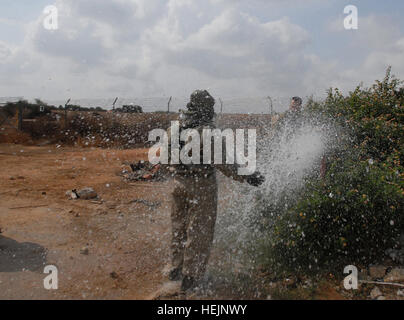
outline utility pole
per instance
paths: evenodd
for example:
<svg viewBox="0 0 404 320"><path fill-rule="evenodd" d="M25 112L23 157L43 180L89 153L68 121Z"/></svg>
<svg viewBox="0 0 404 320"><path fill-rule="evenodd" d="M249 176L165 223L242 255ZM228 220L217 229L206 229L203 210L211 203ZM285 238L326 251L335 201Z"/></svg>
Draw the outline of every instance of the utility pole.
<svg viewBox="0 0 404 320"><path fill-rule="evenodd" d="M22 103L20 100L18 103L18 130L22 131L23 117L23 112Z"/></svg>
<svg viewBox="0 0 404 320"><path fill-rule="evenodd" d="M67 114L68 104L70 103L71 99L70 97L65 104L64 117L64 126L66 130L67 128Z"/></svg>
<svg viewBox="0 0 404 320"><path fill-rule="evenodd" d="M172 96L171 95L168 101L168 106L167 113L170 113L170 105L172 100Z"/></svg>

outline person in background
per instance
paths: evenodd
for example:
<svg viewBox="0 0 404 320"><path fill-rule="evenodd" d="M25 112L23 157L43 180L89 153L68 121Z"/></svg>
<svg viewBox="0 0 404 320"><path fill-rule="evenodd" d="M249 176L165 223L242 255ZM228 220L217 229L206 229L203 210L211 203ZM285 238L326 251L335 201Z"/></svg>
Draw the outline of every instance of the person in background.
<svg viewBox="0 0 404 320"><path fill-rule="evenodd" d="M302 100L301 98L296 96L292 98L289 110L289 112L291 112L297 115L302 111ZM320 176L323 180L325 177L327 169L326 164L326 158L327 157L323 156L321 161L320 170Z"/></svg>
<svg viewBox="0 0 404 320"><path fill-rule="evenodd" d="M302 109L302 99L299 97L296 96L292 98L289 110L292 112L300 112Z"/></svg>
<svg viewBox="0 0 404 320"><path fill-rule="evenodd" d="M293 127L292 130L296 129L303 121L302 118L302 112L303 106L302 108L303 100L298 96L292 97L289 109L280 119L278 124L278 128L279 128L286 124ZM320 179L324 179L326 174L327 168L326 163L326 159L325 155L321 158L320 173Z"/></svg>

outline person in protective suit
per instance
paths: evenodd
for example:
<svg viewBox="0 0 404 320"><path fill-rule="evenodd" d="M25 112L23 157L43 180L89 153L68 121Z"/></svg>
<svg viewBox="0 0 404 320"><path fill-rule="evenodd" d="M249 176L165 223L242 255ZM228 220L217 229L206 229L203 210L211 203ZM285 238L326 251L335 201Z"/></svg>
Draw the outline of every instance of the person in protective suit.
<svg viewBox="0 0 404 320"><path fill-rule="evenodd" d="M173 200L171 212L172 230L172 239L171 246L172 260L169 278L173 281L181 281L181 290L185 291L194 287L204 274L208 261L213 240L217 211L217 188L216 169L220 170L224 175L240 182L246 182L254 186L260 186L264 181L264 177L257 172L249 176L242 176L238 174L238 166L226 164L180 164L176 165L170 165L169 170L174 178ZM201 139L203 129L216 129L213 120L215 114L214 109L215 99L205 90L196 90L191 96L184 117L180 122L180 130L195 129L199 131ZM201 154L204 152L201 147Z"/></svg>

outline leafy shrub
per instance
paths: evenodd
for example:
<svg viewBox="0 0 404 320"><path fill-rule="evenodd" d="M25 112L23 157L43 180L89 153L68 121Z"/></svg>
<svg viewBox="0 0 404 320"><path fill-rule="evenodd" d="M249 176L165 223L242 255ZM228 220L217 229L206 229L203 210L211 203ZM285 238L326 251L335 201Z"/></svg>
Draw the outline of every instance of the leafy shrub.
<svg viewBox="0 0 404 320"><path fill-rule="evenodd" d="M329 91L327 99L321 102L309 101L305 112L320 114L339 125L344 133L340 138L338 146L327 158L327 172L324 179L313 178L308 181L296 202L291 208L278 212L266 239L261 242L261 259L269 268L286 271L308 273L316 271L341 271L343 267L349 264L360 266L384 261L386 249L399 247L399 235L404 229L404 220L403 205L404 201L403 162L403 89L399 80L391 76L389 68L383 81L378 81L369 89L357 88L344 97L337 89Z"/></svg>
<svg viewBox="0 0 404 320"><path fill-rule="evenodd" d="M21 100L17 102L11 102L6 104L2 109L7 117L13 117L16 113L19 108L21 108L23 112L24 119L34 119L34 118L50 114L52 109L55 107L50 106L38 99L35 99L35 103L30 103L25 100Z"/></svg>

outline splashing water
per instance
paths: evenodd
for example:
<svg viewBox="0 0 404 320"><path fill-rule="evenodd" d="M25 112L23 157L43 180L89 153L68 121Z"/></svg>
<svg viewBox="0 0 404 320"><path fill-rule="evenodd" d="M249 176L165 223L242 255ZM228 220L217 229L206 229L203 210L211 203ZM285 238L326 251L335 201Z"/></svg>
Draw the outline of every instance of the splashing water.
<svg viewBox="0 0 404 320"><path fill-rule="evenodd" d="M286 122L282 128L268 129L257 143L257 168L266 178L265 183L257 189L246 184L239 184L219 176L219 209L215 235L215 248L216 256L212 268L221 272L248 272L253 265L253 261L245 261L245 252L252 249L247 242L253 238L258 239L261 232L255 222L259 220L259 210L264 208L266 202L281 202L285 194L296 198L295 194L304 186L305 179L311 175L319 173L321 160L331 142L331 130L326 127L314 124L310 121L303 121L298 124Z"/></svg>

